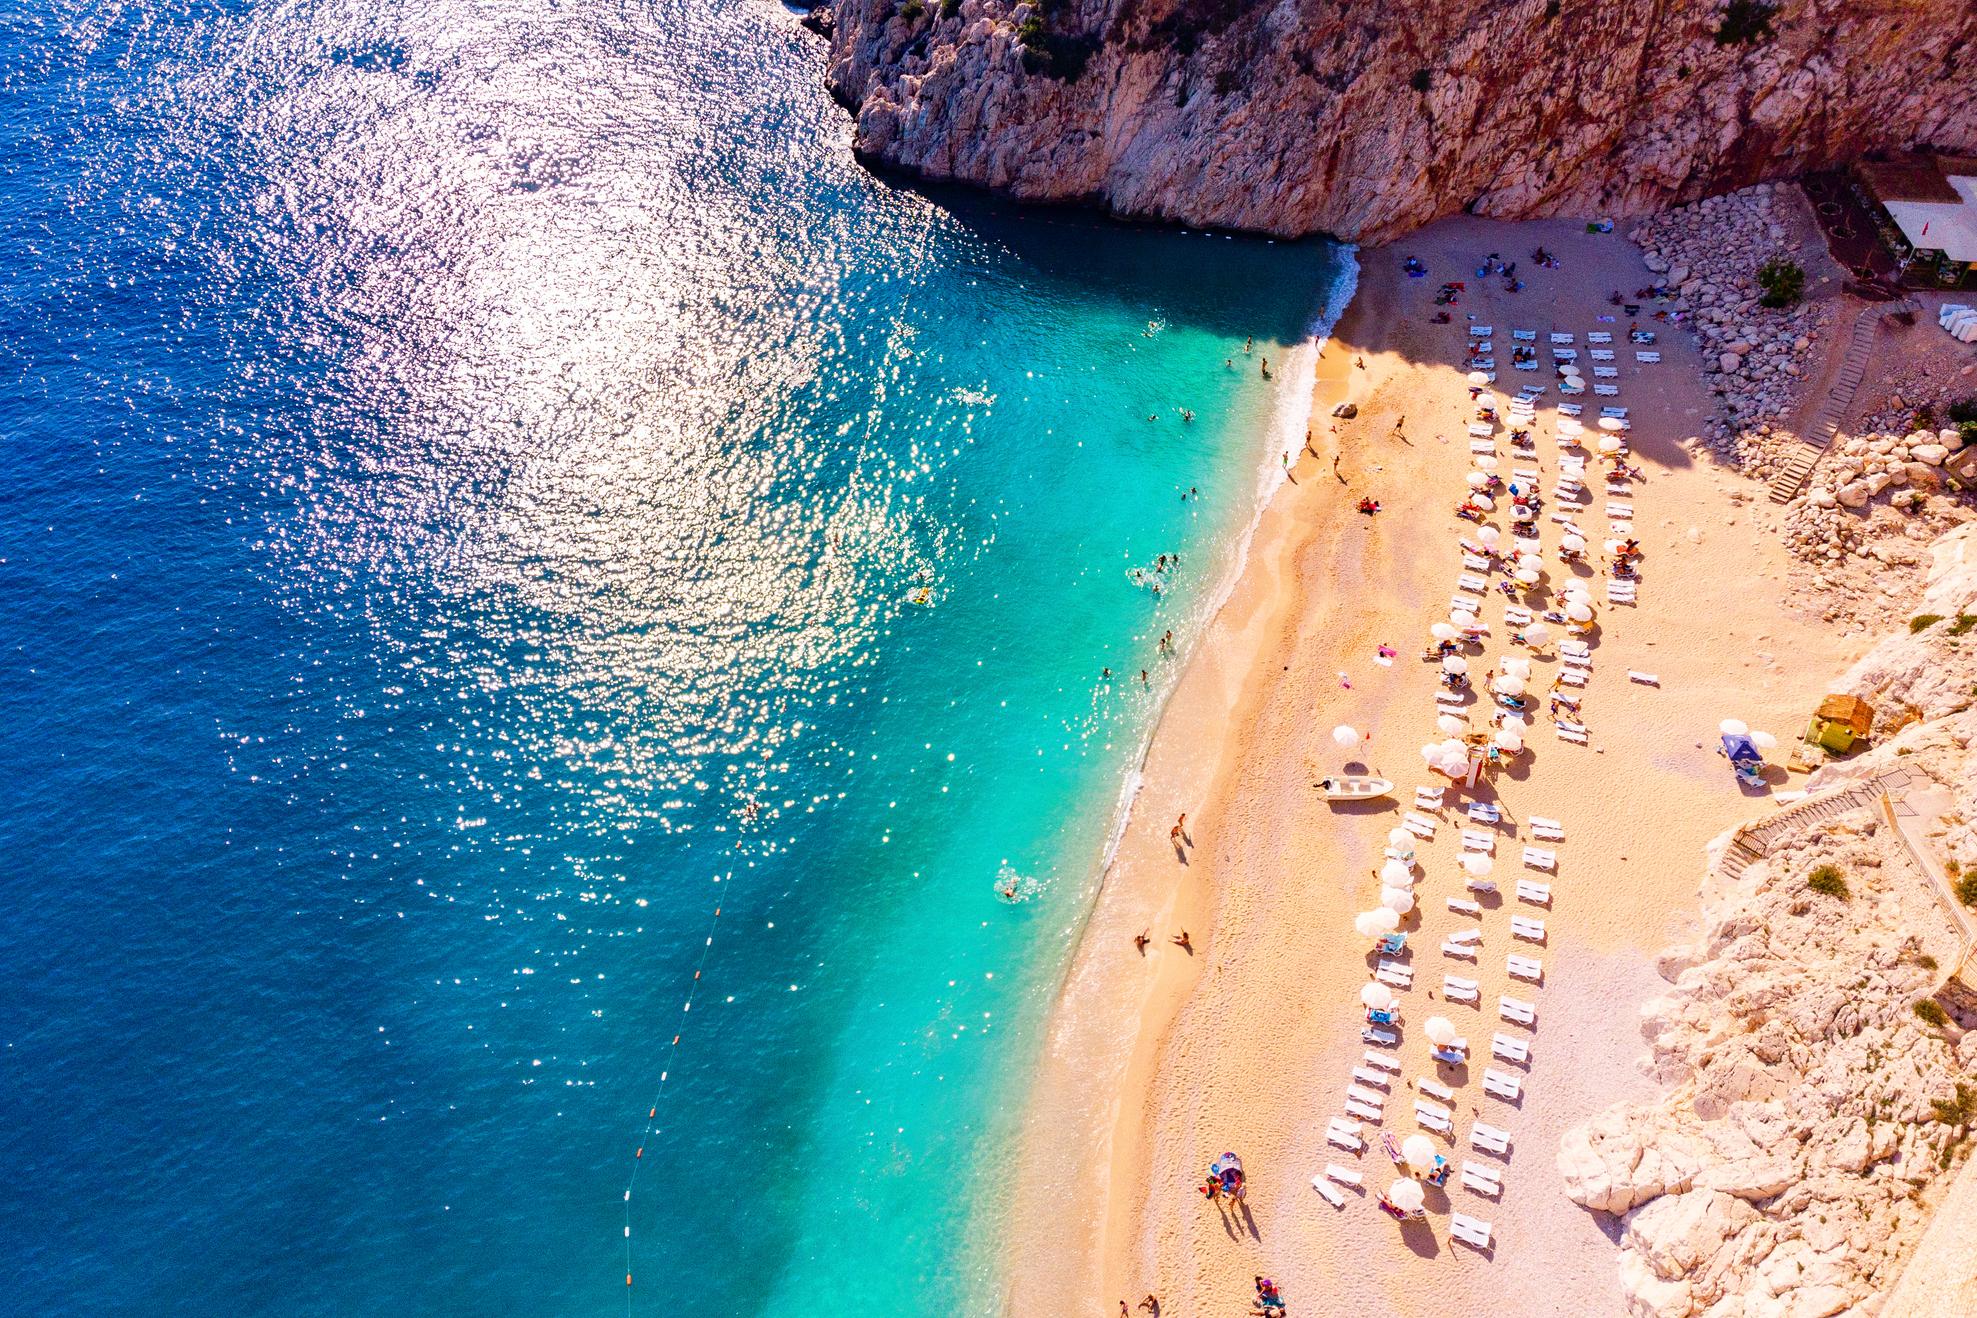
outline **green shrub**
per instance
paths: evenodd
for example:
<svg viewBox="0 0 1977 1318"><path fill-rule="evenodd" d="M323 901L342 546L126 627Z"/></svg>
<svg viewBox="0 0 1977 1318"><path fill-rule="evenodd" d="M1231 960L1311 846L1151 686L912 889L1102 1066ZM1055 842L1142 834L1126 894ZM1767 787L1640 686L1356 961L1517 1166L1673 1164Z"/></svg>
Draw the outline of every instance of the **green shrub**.
<svg viewBox="0 0 1977 1318"><path fill-rule="evenodd" d="M1078 82L1099 44L1096 38L1085 36L1068 36L1050 32L1041 8L1018 28L1018 40L1024 46L1023 63L1027 72L1071 83Z"/></svg>
<svg viewBox="0 0 1977 1318"><path fill-rule="evenodd" d="M1429 90L1432 83L1432 75L1430 70L1424 67L1416 70L1410 78L1410 84L1417 93L1425 93Z"/></svg>
<svg viewBox="0 0 1977 1318"><path fill-rule="evenodd" d="M1790 306L1798 301L1803 294L1806 276L1804 270L1794 262L1781 257L1773 257L1760 266L1756 274L1756 280L1763 292L1759 302L1766 307L1779 308Z"/></svg>
<svg viewBox="0 0 1977 1318"><path fill-rule="evenodd" d="M1942 615L1924 613L1912 617L1908 624L1911 634L1916 634L1943 620Z"/></svg>
<svg viewBox="0 0 1977 1318"><path fill-rule="evenodd" d="M1956 892L1959 900L1968 906L1977 906L1977 874L1968 874L1956 879Z"/></svg>
<svg viewBox="0 0 1977 1318"><path fill-rule="evenodd" d="M1946 409L1946 417L1953 423L1977 423L1977 395L1973 395L1948 405Z"/></svg>
<svg viewBox="0 0 1977 1318"><path fill-rule="evenodd" d="M959 13L961 0L940 0L940 13L943 18L950 18Z"/></svg>
<svg viewBox="0 0 1977 1318"><path fill-rule="evenodd" d="M1836 866L1829 864L1822 864L1812 871L1806 881L1808 887L1816 892L1843 900L1849 899L1849 891L1842 871Z"/></svg>
<svg viewBox="0 0 1977 1318"><path fill-rule="evenodd" d="M1729 0L1714 36L1715 44L1719 46L1748 44L1774 35L1770 21L1777 11L1777 6L1760 0Z"/></svg>
<svg viewBox="0 0 1977 1318"><path fill-rule="evenodd" d="M1919 954L1916 958L1916 963L1922 968L1933 972L1938 969L1938 961L1930 954Z"/></svg>
<svg viewBox="0 0 1977 1318"><path fill-rule="evenodd" d="M923 0L905 0L899 11L899 16L910 24L917 23L920 18L924 16L925 10Z"/></svg>
<svg viewBox="0 0 1977 1318"><path fill-rule="evenodd" d="M1912 1008L1916 1016L1931 1025L1939 1028L1947 1025L1947 1016L1942 1007L1932 999L1924 998L1913 1003Z"/></svg>
<svg viewBox="0 0 1977 1318"><path fill-rule="evenodd" d="M1966 634L1977 627L1977 614L1959 613L1947 630L1947 634L1954 637L1959 637Z"/></svg>
<svg viewBox="0 0 1977 1318"><path fill-rule="evenodd" d="M1977 1090L1958 1082L1954 1099L1931 1099L1931 1105L1935 1120L1942 1124L1959 1128L1968 1125L1977 1114Z"/></svg>

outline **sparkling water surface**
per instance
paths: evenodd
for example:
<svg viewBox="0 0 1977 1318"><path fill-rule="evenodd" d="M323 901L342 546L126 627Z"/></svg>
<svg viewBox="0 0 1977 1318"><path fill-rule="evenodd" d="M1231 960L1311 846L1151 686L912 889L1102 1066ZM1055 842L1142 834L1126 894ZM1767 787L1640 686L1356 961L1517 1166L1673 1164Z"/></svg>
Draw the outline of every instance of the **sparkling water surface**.
<svg viewBox="0 0 1977 1318"><path fill-rule="evenodd" d="M822 91L823 44L773 4L727 2L19 3L0 15L0 754L9 774L0 814L1 1309L19 1313L616 1314L994 1312L1010 1145L1042 1023L1163 688L1221 586L1298 411L1274 386L1350 268L1336 249L1134 229L901 187L851 161L848 122Z"/></svg>

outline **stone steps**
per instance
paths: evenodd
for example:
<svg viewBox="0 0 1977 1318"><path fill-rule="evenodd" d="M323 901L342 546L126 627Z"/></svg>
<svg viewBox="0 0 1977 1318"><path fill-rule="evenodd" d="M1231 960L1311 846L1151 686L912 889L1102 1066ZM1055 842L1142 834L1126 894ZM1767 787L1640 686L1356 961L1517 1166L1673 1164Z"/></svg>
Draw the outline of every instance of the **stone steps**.
<svg viewBox="0 0 1977 1318"><path fill-rule="evenodd" d="M1731 877L1740 877L1748 865L1766 855L1773 840L1783 833L1794 833L1807 825L1861 808L1873 807L1884 789L1876 779L1838 791L1824 792L1787 806L1760 825L1740 830L1726 849L1719 863L1720 868Z"/></svg>

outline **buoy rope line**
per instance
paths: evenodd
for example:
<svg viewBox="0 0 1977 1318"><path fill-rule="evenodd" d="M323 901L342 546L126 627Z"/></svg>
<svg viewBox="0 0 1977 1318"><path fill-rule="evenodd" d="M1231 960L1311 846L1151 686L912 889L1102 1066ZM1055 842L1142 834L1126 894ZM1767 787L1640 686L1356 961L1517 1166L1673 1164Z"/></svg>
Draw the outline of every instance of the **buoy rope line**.
<svg viewBox="0 0 1977 1318"><path fill-rule="evenodd" d="M626 1313L630 1315L632 1307L632 1256L631 1201L646 1147L663 1131L656 1123L656 1114L674 1063L697 992L701 984L723 908L725 889L723 885L722 899L717 899L704 938L702 951L693 973L680 1014L680 1022L667 1047L665 1067L661 1070L632 1162L624 1192L625 1295ZM716 882L725 885L734 877L731 869Z"/></svg>

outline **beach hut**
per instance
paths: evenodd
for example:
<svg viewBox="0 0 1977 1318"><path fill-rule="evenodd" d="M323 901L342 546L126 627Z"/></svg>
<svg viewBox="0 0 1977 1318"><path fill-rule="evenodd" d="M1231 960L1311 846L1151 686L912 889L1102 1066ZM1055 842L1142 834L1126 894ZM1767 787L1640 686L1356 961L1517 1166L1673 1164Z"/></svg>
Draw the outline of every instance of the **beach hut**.
<svg viewBox="0 0 1977 1318"><path fill-rule="evenodd" d="M1806 740L1832 752L1844 754L1852 749L1857 741L1866 739L1872 730L1873 708L1859 697L1850 695L1828 695L1817 709L1808 729Z"/></svg>

